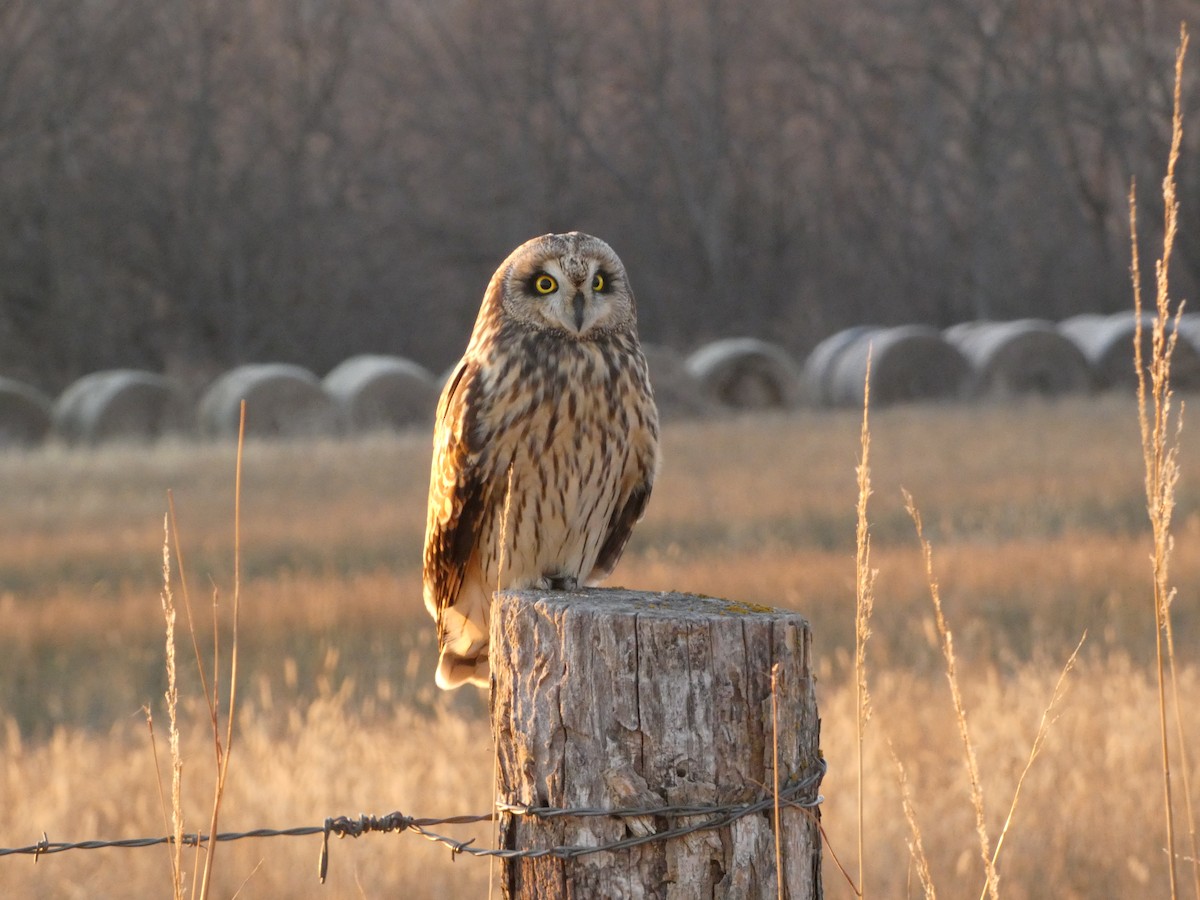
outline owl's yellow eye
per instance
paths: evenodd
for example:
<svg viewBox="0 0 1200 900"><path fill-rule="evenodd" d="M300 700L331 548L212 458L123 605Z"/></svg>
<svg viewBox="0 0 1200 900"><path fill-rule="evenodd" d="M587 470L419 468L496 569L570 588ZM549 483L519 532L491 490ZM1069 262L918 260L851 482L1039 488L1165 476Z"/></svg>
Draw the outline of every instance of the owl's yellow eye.
<svg viewBox="0 0 1200 900"><path fill-rule="evenodd" d="M550 275L543 273L536 278L534 282L535 289L539 294L546 295L553 293L557 288L557 281Z"/></svg>
<svg viewBox="0 0 1200 900"><path fill-rule="evenodd" d="M595 292L600 292L604 290L606 283L602 273L598 272L594 275L592 283L592 290Z"/></svg>

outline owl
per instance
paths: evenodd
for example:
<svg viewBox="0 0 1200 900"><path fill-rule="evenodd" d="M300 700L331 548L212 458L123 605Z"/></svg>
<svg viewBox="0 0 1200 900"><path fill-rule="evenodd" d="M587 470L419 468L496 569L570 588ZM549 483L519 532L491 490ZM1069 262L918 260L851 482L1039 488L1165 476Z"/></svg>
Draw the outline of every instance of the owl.
<svg viewBox="0 0 1200 900"><path fill-rule="evenodd" d="M584 233L574 232L537 237L516 248L491 277L466 351L442 391L436 416L423 566L424 603L437 624L439 656L435 682L445 690L467 683L489 686L489 618L492 593L499 589L568 589L597 582L612 572L647 505L657 471L659 426L645 359L637 337L635 300L622 262L606 242Z"/></svg>

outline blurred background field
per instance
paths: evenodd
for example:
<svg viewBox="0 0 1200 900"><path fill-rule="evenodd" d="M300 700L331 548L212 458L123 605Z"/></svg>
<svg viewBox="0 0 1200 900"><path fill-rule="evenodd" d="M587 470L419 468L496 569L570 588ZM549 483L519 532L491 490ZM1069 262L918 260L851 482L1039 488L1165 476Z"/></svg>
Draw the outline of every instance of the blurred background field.
<svg viewBox="0 0 1200 900"><path fill-rule="evenodd" d="M975 896L984 884L954 718L933 626L923 563L899 490L907 487L923 514L957 655L994 836L1060 670L1085 628L1089 636L1045 749L1028 780L999 868L1004 897L1162 896L1165 890L1148 532L1133 398L1106 396L974 405L913 405L872 414L873 564L879 569L869 662L876 711L868 741L867 882L874 896L917 894L894 771L881 737L890 736L908 771L935 882L944 896ZM392 812L437 816L487 811L492 769L485 699L476 691L443 695L433 687L434 633L420 599L419 567L429 455L427 434L417 433L340 440L250 443L245 450L242 535L241 713L221 830L318 825L329 815ZM209 646L214 588L227 624L232 575L234 450L230 445L162 442L151 446L49 447L0 455L0 712L5 726L0 847L57 841L164 834L143 704L152 706L163 753L163 623L159 599L166 490L174 492L185 573L203 647ZM854 858L854 515L859 413L803 410L668 425L663 471L648 513L611 582L643 589L683 590L798 609L812 620L825 751L829 764L823 822L833 849L847 865ZM220 848L217 894L243 896L474 896L486 892L488 866L405 834L334 843L328 885L316 885L319 837L240 841ZM167 853L161 849L74 851L32 863L26 856L0 859L0 890L43 896L139 896L169 892ZM1174 563L1176 641L1184 664L1184 696L1195 696L1200 526L1197 466L1184 444ZM180 632L187 830L205 826L211 789L211 740L185 631ZM826 857L827 896L848 898L853 892Z"/></svg>

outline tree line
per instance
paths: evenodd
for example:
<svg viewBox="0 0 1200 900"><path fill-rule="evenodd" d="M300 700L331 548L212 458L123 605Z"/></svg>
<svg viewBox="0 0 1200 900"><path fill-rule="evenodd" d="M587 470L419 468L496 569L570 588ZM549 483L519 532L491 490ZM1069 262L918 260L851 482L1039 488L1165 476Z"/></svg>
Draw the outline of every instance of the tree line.
<svg viewBox="0 0 1200 900"><path fill-rule="evenodd" d="M1195 1L1068 4L1031 0L757 0L599 0L586 4L527 0L0 0L0 372L55 391L85 372L132 365L199 381L241 361L298 362L321 374L356 352L399 353L440 371L462 351L488 276L514 245L537 233L578 228L606 237L624 259L638 298L643 339L686 349L716 336L769 337L800 354L845 325L1065 316L1129 306L1128 192L1137 178L1140 229L1151 260L1162 213L1157 189L1167 154L1178 23L1200 9ZM1191 113L1179 172L1182 240L1174 266L1178 294L1193 296L1200 271L1200 173L1190 153L1199 116Z"/></svg>

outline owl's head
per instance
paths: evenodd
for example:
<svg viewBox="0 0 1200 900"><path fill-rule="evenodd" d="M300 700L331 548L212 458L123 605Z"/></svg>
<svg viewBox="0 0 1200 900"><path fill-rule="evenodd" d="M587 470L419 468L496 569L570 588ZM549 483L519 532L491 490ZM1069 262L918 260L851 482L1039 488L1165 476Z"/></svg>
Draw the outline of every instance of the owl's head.
<svg viewBox="0 0 1200 900"><path fill-rule="evenodd" d="M635 303L623 264L608 243L588 234L572 232L564 234L548 234L530 240L515 249L495 273L488 291L488 300L499 303L504 319L533 330L555 332L576 340L586 340L614 332L635 330Z"/></svg>

